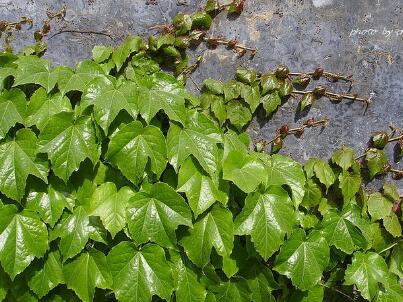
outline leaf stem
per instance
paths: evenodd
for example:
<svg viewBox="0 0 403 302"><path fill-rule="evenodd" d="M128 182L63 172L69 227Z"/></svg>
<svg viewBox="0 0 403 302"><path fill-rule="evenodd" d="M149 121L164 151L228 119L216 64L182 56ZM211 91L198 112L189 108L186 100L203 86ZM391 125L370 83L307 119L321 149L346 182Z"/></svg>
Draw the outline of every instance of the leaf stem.
<svg viewBox="0 0 403 302"><path fill-rule="evenodd" d="M378 254L381 254L389 250L398 244L398 242L396 242L386 248L379 252Z"/></svg>

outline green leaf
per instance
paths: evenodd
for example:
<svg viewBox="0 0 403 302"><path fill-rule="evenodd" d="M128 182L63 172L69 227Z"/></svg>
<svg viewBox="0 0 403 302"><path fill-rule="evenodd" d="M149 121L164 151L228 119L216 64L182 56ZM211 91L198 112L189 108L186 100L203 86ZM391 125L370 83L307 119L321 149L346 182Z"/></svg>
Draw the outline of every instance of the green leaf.
<svg viewBox="0 0 403 302"><path fill-rule="evenodd" d="M383 224L385 228L392 236L396 237L400 237L402 234L402 230L401 225L397 216L395 213L390 213L389 215L383 218Z"/></svg>
<svg viewBox="0 0 403 302"><path fill-rule="evenodd" d="M397 189L395 185L386 183L386 184L383 185L383 195L392 201L398 201L400 197L399 191Z"/></svg>
<svg viewBox="0 0 403 302"><path fill-rule="evenodd" d="M11 128L17 123L24 124L24 120L26 115L26 98L24 93L19 89L13 89L9 90L4 90L0 92L0 108L2 108L0 116L0 139L3 139Z"/></svg>
<svg viewBox="0 0 403 302"><path fill-rule="evenodd" d="M298 163L290 158L276 154L266 158L265 162L268 175L267 185L288 185L292 192L292 199L295 205L299 205L302 201L305 191L305 176L301 164Z"/></svg>
<svg viewBox="0 0 403 302"><path fill-rule="evenodd" d="M29 174L35 176L47 183L47 177L48 169L44 162L37 159L38 147L37 139L34 133L28 129L20 129L16 134L15 139L8 138L0 143L0 191L7 196L16 200L21 200L25 193L26 182Z"/></svg>
<svg viewBox="0 0 403 302"><path fill-rule="evenodd" d="M108 59L112 53L113 51L113 50L112 46L110 46L96 45L92 50L92 56L94 61L98 63L100 63Z"/></svg>
<svg viewBox="0 0 403 302"><path fill-rule="evenodd" d="M111 234L113 239L119 231L121 231L126 224L126 209L129 199L135 194L129 187L123 187L118 192L115 183L106 182L99 186L92 195L87 211L91 216L99 216L104 226Z"/></svg>
<svg viewBox="0 0 403 302"><path fill-rule="evenodd" d="M236 81L232 80L230 80L224 84L223 89L225 101L227 103L231 100L233 100L239 97L240 96L242 84Z"/></svg>
<svg viewBox="0 0 403 302"><path fill-rule="evenodd" d="M212 93L217 95L225 93L224 92L224 87L223 82L212 79L205 79L203 83L203 87L205 91L206 90Z"/></svg>
<svg viewBox="0 0 403 302"><path fill-rule="evenodd" d="M372 178L376 175L382 172L385 164L387 164L387 158L383 150L379 150L374 148L371 148L366 151L365 160L367 166L369 170L370 176Z"/></svg>
<svg viewBox="0 0 403 302"><path fill-rule="evenodd" d="M227 120L227 111L226 106L224 102L224 100L221 96L209 95L209 96L212 100L211 106L211 110L221 125Z"/></svg>
<svg viewBox="0 0 403 302"><path fill-rule="evenodd" d="M252 114L250 110L247 105L238 100L234 100L227 103L227 117L234 126L241 130L244 126L250 122L252 118Z"/></svg>
<svg viewBox="0 0 403 302"><path fill-rule="evenodd" d="M305 193L302 201L302 205L307 208L311 208L316 206L319 205L322 199L322 192L318 184L315 183L312 179L308 179L305 185Z"/></svg>
<svg viewBox="0 0 403 302"><path fill-rule="evenodd" d="M337 164L339 166L344 170L348 170L352 165L354 161L354 156L355 152L352 148L343 146L343 147L334 153L331 159L333 163Z"/></svg>
<svg viewBox="0 0 403 302"><path fill-rule="evenodd" d="M167 137L168 158L170 163L178 172L179 168L190 155L194 156L205 171L210 174L215 173L218 167L217 166L218 148L217 144L222 142L222 134L219 128L209 119L203 113L192 112L189 117L189 121L185 127L181 127L173 123L170 124L170 126Z"/></svg>
<svg viewBox="0 0 403 302"><path fill-rule="evenodd" d="M257 302L275 302L275 298L270 294L274 290L279 289L279 286L275 280L272 273L271 269L258 263L257 263L252 259L247 262L248 265L245 266L245 271L242 271L241 275L245 277L247 280L252 293L252 301Z"/></svg>
<svg viewBox="0 0 403 302"><path fill-rule="evenodd" d="M60 192L51 186L49 186L46 192L30 192L27 197L26 208L37 212L43 221L53 227L62 215L64 208L68 207L72 201L65 196L64 192Z"/></svg>
<svg viewBox="0 0 403 302"><path fill-rule="evenodd" d="M29 280L28 284L31 290L37 295L41 298L49 293L55 287L60 284L64 284L64 277L62 267L61 259L59 251L56 250L48 253L46 260L43 267L35 273L33 277Z"/></svg>
<svg viewBox="0 0 403 302"><path fill-rule="evenodd" d="M237 80L246 84L252 84L256 80L257 74L256 70L250 70L245 68L241 66L239 66L236 71L236 72L235 76ZM248 85L244 85L246 86Z"/></svg>
<svg viewBox="0 0 403 302"><path fill-rule="evenodd" d="M81 254L79 256L70 262L64 265L63 270L67 287L73 290L82 301L87 302L93 301L95 290L95 288L99 288L106 289L111 287L112 283L112 277L110 273L105 255L103 253L96 250L92 250Z"/></svg>
<svg viewBox="0 0 403 302"><path fill-rule="evenodd" d="M70 258L71 258L80 253L88 241L91 229L89 223L89 219L87 214L85 210L82 206L78 206L80 207L75 208L72 214L64 214L61 220L56 226L54 230L53 237L55 238L60 237L61 239L59 244L59 248L63 257L63 261L65 261Z"/></svg>
<svg viewBox="0 0 403 302"><path fill-rule="evenodd" d="M361 187L362 180L360 175L355 173L351 173L347 171L343 171L339 176L339 188L341 189L344 199L345 203L346 202L352 199L358 192Z"/></svg>
<svg viewBox="0 0 403 302"><path fill-rule="evenodd" d="M259 89L259 85L256 84L251 86L249 85L242 85L241 90L241 96L249 106L251 110L252 114L256 110L260 103L261 99L260 91Z"/></svg>
<svg viewBox="0 0 403 302"><path fill-rule="evenodd" d="M176 238L175 231L179 225L191 226L192 222L190 209L181 196L173 189L168 185L164 183L157 183L152 185L148 192L140 192L134 195L130 200L127 209L128 228L133 239L137 245L151 241L159 244L165 247L175 247L176 243Z"/></svg>
<svg viewBox="0 0 403 302"><path fill-rule="evenodd" d="M110 126L122 110L126 111L131 116L135 119L138 114L138 91L137 86L134 82L125 81L118 83L113 82L106 78L100 78L91 82L84 91L82 98L82 107L85 108L93 104L94 106L94 118L104 131L106 135Z"/></svg>
<svg viewBox="0 0 403 302"><path fill-rule="evenodd" d="M268 116L272 114L272 113L276 111L276 110L281 104L281 99L277 91L275 91L271 93L266 95L261 98L261 102L263 105L264 110L265 108L266 116Z"/></svg>
<svg viewBox="0 0 403 302"><path fill-rule="evenodd" d="M381 193L377 192L375 192L369 196L367 203L368 205L368 211L373 221L384 218L392 213L392 205L391 201L384 197Z"/></svg>
<svg viewBox="0 0 403 302"><path fill-rule="evenodd" d="M26 120L26 126L31 126L35 125L41 132L45 127L51 117L61 112L68 112L72 111L72 109L70 101L67 97L60 94L56 94L49 96L48 95L45 89L41 87L37 90L34 93L31 97L28 105L28 109L29 115Z"/></svg>
<svg viewBox="0 0 403 302"><path fill-rule="evenodd" d="M317 99L315 95L312 93L307 93L305 94L304 94L300 101L299 106L299 111L303 112L304 111L309 111L309 109L314 103Z"/></svg>
<svg viewBox="0 0 403 302"><path fill-rule="evenodd" d="M262 257L266 260L280 247L284 240L284 236L291 231L296 222L296 216L293 204L286 191L280 187L271 187L263 194L257 193L253 193L248 196L245 201L245 205L241 212L236 218L234 223L236 235L251 235L252 240L256 249Z"/></svg>
<svg viewBox="0 0 403 302"><path fill-rule="evenodd" d="M350 212L340 213L336 210L329 210L326 214L323 219L323 227L322 232L327 241L328 241L329 245L333 245L342 251L348 254L352 254L355 250L360 249L365 249L367 245L367 242L360 229L356 226L348 219L351 214Z"/></svg>
<svg viewBox="0 0 403 302"><path fill-rule="evenodd" d="M209 263L212 246L214 247L217 253L222 256L228 256L231 254L233 246L234 234L232 215L230 211L217 205L215 205L207 212L196 221L193 226L180 242L180 243L185 249L186 253L191 261L200 267L203 267Z"/></svg>
<svg viewBox="0 0 403 302"><path fill-rule="evenodd" d="M211 16L207 13L203 11L201 11L194 13L192 16L192 28L203 28L208 29L211 25L212 24L212 20Z"/></svg>
<svg viewBox="0 0 403 302"><path fill-rule="evenodd" d="M112 59L114 63L115 61L117 71L119 71L124 64L131 53L138 52L142 47L143 49L143 42L141 38L142 37L134 36L129 36L125 41L114 50L112 54Z"/></svg>
<svg viewBox="0 0 403 302"><path fill-rule="evenodd" d="M58 73L57 82L59 90L63 95L70 91L79 91L83 92L88 84L95 78L100 75L104 75L104 71L100 65L95 62L87 60L79 62L74 70L68 67L58 67L57 72Z"/></svg>
<svg viewBox="0 0 403 302"><path fill-rule="evenodd" d="M356 252L353 257L352 264L348 265L345 274L345 285L351 285L355 284L363 297L368 300L372 300L376 295L380 288L378 284L386 282L384 281L388 274L388 269L384 259L376 253L372 252Z"/></svg>
<svg viewBox="0 0 403 302"><path fill-rule="evenodd" d="M329 165L325 162L319 159L315 158L311 158L308 162L305 163L304 168L304 170L306 166L308 170L312 169L319 181L326 186L327 189L333 184L335 180L335 176L333 171ZM308 176L309 178L311 173L311 171L307 172Z"/></svg>
<svg viewBox="0 0 403 302"><path fill-rule="evenodd" d="M168 116L172 120L185 124L187 119L187 110L185 107L185 99L189 98L190 96L177 80L173 77L160 72L152 74L147 83L147 86L143 85L139 85L138 107L141 115L148 124L153 117L154 117L159 110L163 110Z"/></svg>
<svg viewBox="0 0 403 302"><path fill-rule="evenodd" d="M229 152L223 164L223 179L232 181L243 191L246 193L249 193L255 190L259 184L266 182L267 176L265 168L263 164L259 159L257 155L253 154L250 155L245 152L242 152L234 150L234 151Z"/></svg>
<svg viewBox="0 0 403 302"><path fill-rule="evenodd" d="M178 186L177 191L186 193L186 195L189 205L196 217L201 214L217 201L221 202L224 205L226 205L228 198L227 194L220 189L219 178L218 174L213 174L212 177L205 173L198 164L195 159L189 156L180 168L178 178Z"/></svg>
<svg viewBox="0 0 403 302"><path fill-rule="evenodd" d="M215 294L216 301L225 302L240 302L251 301L251 292L247 282L241 278L231 278L231 279L218 285L213 286L211 289Z"/></svg>
<svg viewBox="0 0 403 302"><path fill-rule="evenodd" d="M174 264L174 277L176 280L175 292L176 300L179 302L205 302L207 292L203 285L198 281L198 277L196 273L189 267L185 265L185 262L181 258L179 253L173 253L172 261Z"/></svg>
<svg viewBox="0 0 403 302"><path fill-rule="evenodd" d="M46 225L30 212L25 212L25 211L18 213L16 207L12 205L7 205L0 208L1 221L0 234L0 260L3 268L10 276L12 280L20 273L36 258L42 257L48 248L48 234Z"/></svg>
<svg viewBox="0 0 403 302"><path fill-rule="evenodd" d="M114 293L117 299L122 302L140 302L151 301L152 296L155 295L168 300L173 290L173 285L171 271L165 258L164 250L160 247L152 244L144 246L140 251L132 244L128 242L121 242L110 251L107 257L108 264L113 278L113 287Z"/></svg>
<svg viewBox="0 0 403 302"><path fill-rule="evenodd" d="M14 75L15 79L13 86L17 86L25 84L30 84L32 83L40 85L45 88L47 92L51 91L57 82L57 78L54 73L51 69L48 61L35 56L20 56L15 63L17 64L17 69Z"/></svg>
<svg viewBox="0 0 403 302"><path fill-rule="evenodd" d="M274 74L265 74L267 75L263 75L260 80L260 83L262 87L262 95L264 95L268 93L268 92L272 92L274 90L279 90L281 87L281 83L276 77Z"/></svg>
<svg viewBox="0 0 403 302"><path fill-rule="evenodd" d="M393 302L400 301L403 297L403 290L400 283L396 278L394 275L389 273L387 278L384 283L385 284L385 288L383 291L379 291L379 292L376 298L375 302Z"/></svg>
<svg viewBox="0 0 403 302"><path fill-rule="evenodd" d="M297 229L283 245L280 250L280 252L276 259L275 265L273 269L291 279L293 285L302 290L307 290L311 289L317 285L321 279L323 272L329 261L329 248L325 238L321 237L319 233L312 233L307 237L302 229Z"/></svg>
<svg viewBox="0 0 403 302"><path fill-rule="evenodd" d="M165 169L167 161L167 155L165 138L160 129L154 126L150 125L143 128L141 122L137 121L133 121L122 128L112 135L106 156L107 160L120 169L123 174L131 181L135 184L139 184L143 177L146 166L149 160L151 164L151 170L159 178Z"/></svg>
<svg viewBox="0 0 403 302"><path fill-rule="evenodd" d="M52 164L52 169L56 176L67 182L71 174L79 168L81 162L88 158L94 163L99 159L99 149L97 145L97 141L93 122L90 117L84 116L75 119L73 113L67 112L62 112L50 118L46 126L40 134L41 145L40 152L47 153Z"/></svg>
<svg viewBox="0 0 403 302"><path fill-rule="evenodd" d="M324 287L322 286L317 286L312 289L311 290L302 292L303 291L294 291L292 295L289 299L290 302L320 302L324 301Z"/></svg>
<svg viewBox="0 0 403 302"><path fill-rule="evenodd" d="M390 259L389 265L389 269L390 271L398 276L402 279L403 277L403 241L401 241L393 248L392 253Z"/></svg>

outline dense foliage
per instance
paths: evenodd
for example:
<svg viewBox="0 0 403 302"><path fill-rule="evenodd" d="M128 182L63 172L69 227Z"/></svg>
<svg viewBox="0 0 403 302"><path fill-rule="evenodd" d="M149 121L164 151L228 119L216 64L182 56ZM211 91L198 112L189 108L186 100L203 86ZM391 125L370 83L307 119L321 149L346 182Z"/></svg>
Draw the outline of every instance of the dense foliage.
<svg viewBox="0 0 403 302"><path fill-rule="evenodd" d="M343 147L327 162L313 157L303 165L285 156L255 151L245 129L256 110L265 110L269 116L293 93L293 84L281 68L271 74L262 74L239 67L234 80L224 83L210 79L205 80L201 97L188 93L181 81L160 69L161 57L182 56L174 51L181 39L168 33L145 43L140 37L130 37L117 48L98 46L93 49L93 60L80 61L75 68L50 66L49 62L35 55L0 53L0 198L0 301L152 301L162 299L181 302L194 301L358 301L365 300L381 302L402 301L403 293L399 281L403 276L403 248L399 191L392 185L386 183L380 192L365 193L364 183L389 169L383 149L389 138L375 136L361 163L351 148ZM176 19L178 35L188 34L194 24L205 26L210 17L203 12L195 17L181 16Z"/></svg>

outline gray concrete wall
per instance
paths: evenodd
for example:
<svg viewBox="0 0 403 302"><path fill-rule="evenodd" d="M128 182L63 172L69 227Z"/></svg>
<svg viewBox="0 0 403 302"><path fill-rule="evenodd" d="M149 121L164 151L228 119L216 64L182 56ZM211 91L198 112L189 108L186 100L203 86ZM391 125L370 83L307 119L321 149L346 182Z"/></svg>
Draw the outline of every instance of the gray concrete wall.
<svg viewBox="0 0 403 302"><path fill-rule="evenodd" d="M343 145L352 145L360 154L364 151L367 141L372 132L385 129L390 125L403 127L403 23L403 1L396 0L248 0L243 14L239 18L229 20L224 12L215 19L211 33L229 38L237 38L243 43L260 49L252 60L246 56L240 59L224 48L209 50L202 46L194 51L194 55L204 54L206 60L193 75L194 80L199 83L209 77L225 80L231 78L237 66L241 64L247 67L254 67L261 71L272 70L277 64L287 64L292 71L309 71L319 66L331 71L353 75L355 79L352 90L364 96L374 93L373 101L365 115L360 103L333 104L324 99L317 101L308 116L331 118L329 126L324 129L310 129L302 139L290 137L286 139L286 146L281 152L303 162L313 155L327 160L334 150ZM188 5L178 5L176 0L157 0L157 5L147 5L145 0L87 0L52 1L48 0L0 0L0 19L13 20L22 16L29 16L34 19L35 27L40 27L40 22L45 19L47 8L58 10L64 4L68 6L66 20L55 26L54 31L61 29L105 31L113 36L115 40L99 35L65 33L54 37L48 41L49 49L45 56L56 65L64 64L73 65L80 60L91 57L91 48L97 44L117 44L130 34L148 35L150 26L167 22L179 11L193 12L205 1L187 1ZM303 121L295 114L298 100L288 101L271 120L256 119L249 129L253 137L270 139L280 125L287 123L293 126ZM14 45L18 48L32 40L32 31L23 31L15 36ZM338 91L344 91L349 85L324 83ZM392 160L394 166L403 168L402 162ZM386 150L393 159L393 149L390 145ZM400 180L397 185L403 190L403 184ZM370 34L362 31L370 29L374 30Z"/></svg>

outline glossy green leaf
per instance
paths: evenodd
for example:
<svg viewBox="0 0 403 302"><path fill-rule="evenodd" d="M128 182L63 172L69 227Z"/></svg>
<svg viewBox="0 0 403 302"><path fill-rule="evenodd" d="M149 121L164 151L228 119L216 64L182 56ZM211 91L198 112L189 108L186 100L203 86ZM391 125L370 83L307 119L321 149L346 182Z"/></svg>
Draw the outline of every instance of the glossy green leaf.
<svg viewBox="0 0 403 302"><path fill-rule="evenodd" d="M91 229L89 219L87 213L83 207L79 206L80 207L75 208L73 213L69 214L65 213L62 218L60 222L55 227L53 235L54 238L60 237L61 239L59 244L59 248L63 257L63 261L73 257L78 254L79 254L86 244L89 238Z"/></svg>
<svg viewBox="0 0 403 302"><path fill-rule="evenodd" d="M354 161L354 151L352 148L343 146L342 148L334 153L331 159L332 161L333 162L339 166L344 170L345 170L349 169L352 165Z"/></svg>
<svg viewBox="0 0 403 302"><path fill-rule="evenodd" d="M28 112L29 114L26 120L26 125L29 126L35 125L38 129L42 131L48 123L50 118L55 115L61 112L68 112L72 111L71 103L67 97L60 94L56 94L48 96L45 89L41 87L37 90L32 95L28 104Z"/></svg>
<svg viewBox="0 0 403 302"><path fill-rule="evenodd" d="M389 215L392 211L392 205L391 201L384 197L381 193L377 192L375 192L369 196L367 203L368 205L368 211L371 216L372 220L376 220L381 219Z"/></svg>
<svg viewBox="0 0 403 302"><path fill-rule="evenodd" d="M287 157L280 155L274 154L270 158L266 157L265 163L268 176L267 185L285 185L289 186L292 192L292 200L294 201L295 205L299 205L302 201L305 191L304 187L305 185L305 176L301 165L295 161Z"/></svg>
<svg viewBox="0 0 403 302"><path fill-rule="evenodd" d="M18 213L16 207L12 205L7 205L0 208L0 215L2 216L0 232L0 259L2 267L10 276L12 280L20 273L36 258L42 257L48 248L48 234L46 225L30 212L25 212L25 211Z"/></svg>
<svg viewBox="0 0 403 302"><path fill-rule="evenodd" d="M59 90L63 95L70 91L79 91L83 92L89 82L98 76L104 74L104 70L102 69L100 65L93 61L86 60L78 63L74 71L68 67L58 67L57 71L58 75L57 83Z"/></svg>
<svg viewBox="0 0 403 302"><path fill-rule="evenodd" d="M147 87L142 85L139 86L138 108L142 117L149 123L152 118L156 115L159 110L163 110L168 116L172 120L185 124L187 119L187 110L185 107L185 99L190 97L186 91L176 79L162 73L154 73L147 83Z"/></svg>
<svg viewBox="0 0 403 302"><path fill-rule="evenodd" d="M388 269L384 259L376 253L372 252L356 252L353 257L352 264L348 265L345 274L345 285L351 285L355 284L363 297L368 300L371 300L375 297L379 290L379 283L385 283L385 279L388 273Z"/></svg>
<svg viewBox="0 0 403 302"><path fill-rule="evenodd" d="M81 162L88 158L95 164L99 156L99 149L97 145L97 141L93 122L90 117L84 116L75 119L73 113L66 112L62 112L50 118L46 126L40 134L40 143L42 146L39 151L47 153L51 162L53 171L56 175L66 182L74 171L78 170Z"/></svg>
<svg viewBox="0 0 403 302"><path fill-rule="evenodd" d="M240 189L246 193L250 193L256 189L258 185L265 182L267 178L267 172L263 164L259 159L257 155L253 154L250 155L244 152L234 151L229 152L223 164L223 178L231 181L235 183Z"/></svg>
<svg viewBox="0 0 403 302"><path fill-rule="evenodd" d="M87 212L92 216L99 216L104 226L111 234L113 238L120 231L121 231L126 224L126 209L129 199L135 194L129 187L123 187L118 191L114 183L107 182L104 183L96 189L91 198L90 202L87 206Z"/></svg>
<svg viewBox="0 0 403 302"><path fill-rule="evenodd" d="M240 235L251 235L252 240L256 249L262 257L266 260L280 247L284 240L284 236L291 231L296 221L296 217L293 204L286 191L279 187L271 187L263 194L257 193L253 193L248 196L245 201L245 205L241 212L236 218L234 223L235 227L235 234Z"/></svg>
<svg viewBox="0 0 403 302"><path fill-rule="evenodd" d="M400 277L398 278L403 278L403 241L401 241L393 248L392 253L390 259L389 266L389 270L393 273Z"/></svg>
<svg viewBox="0 0 403 302"><path fill-rule="evenodd" d="M137 85L131 82L115 83L105 78L100 78L91 82L84 91L82 98L82 105L84 109L90 105L94 105L94 116L96 121L107 135L110 126L122 110L126 111L131 116L135 119L138 113L138 92Z"/></svg>
<svg viewBox="0 0 403 302"><path fill-rule="evenodd" d="M215 286L210 289L215 295L216 301L225 302L240 302L251 301L251 292L247 282L243 279L239 278L232 278L227 281Z"/></svg>
<svg viewBox="0 0 403 302"><path fill-rule="evenodd" d="M16 134L15 139L8 138L0 142L0 191L7 196L16 200L21 200L25 193L26 182L29 175L35 176L47 183L47 179L48 169L46 163L38 159L38 145L37 138L31 130L27 129L20 129Z"/></svg>
<svg viewBox="0 0 403 302"><path fill-rule="evenodd" d="M112 282L112 277L108 267L107 261L105 255L101 252L92 249L91 251L83 253L69 263L65 263L63 267L63 274L64 274L67 287L73 290L82 301L87 302L93 301L95 290L95 288L111 288Z"/></svg>
<svg viewBox="0 0 403 302"><path fill-rule="evenodd" d="M326 186L327 189L333 184L335 180L335 176L333 171L329 165L325 162L321 160L316 158L312 158L306 163L305 163L304 167L305 171L307 166L308 168L306 169L310 170L312 169L319 181ZM307 173L309 178L310 176L310 171Z"/></svg>
<svg viewBox="0 0 403 302"><path fill-rule="evenodd" d="M291 279L293 285L302 290L306 290L311 289L317 285L321 279L323 272L329 261L329 248L325 238L321 236L317 233L313 233L307 237L302 229L297 229L283 245L280 250L279 254L276 258L274 269L281 274L285 275Z"/></svg>
<svg viewBox="0 0 403 302"><path fill-rule="evenodd" d="M100 63L108 59L112 53L113 52L113 48L110 46L96 45L92 50L92 57L95 62Z"/></svg>
<svg viewBox="0 0 403 302"><path fill-rule="evenodd" d="M382 172L385 164L387 163L387 159L385 154L383 150L379 150L374 148L370 148L370 149L366 151L365 160L367 166L369 170L370 176L371 178L378 174Z"/></svg>
<svg viewBox="0 0 403 302"><path fill-rule="evenodd" d="M383 224L385 228L392 236L396 237L400 237L402 234L402 230L400 222L398 218L395 213L390 213L389 215L384 217L383 220Z"/></svg>
<svg viewBox="0 0 403 302"><path fill-rule="evenodd" d="M180 243L185 249L186 253L192 262L201 267L204 267L209 261L212 247L214 247L217 253L222 256L229 256L232 252L234 236L234 230L231 212L227 209L223 208L218 205L215 205L195 222L192 229L189 229L188 234L182 239Z"/></svg>
<svg viewBox="0 0 403 302"><path fill-rule="evenodd" d="M112 54L112 59L114 63L115 61L117 71L119 71L124 64L131 53L138 52L143 46L143 42L141 38L137 36L129 36L125 41L114 50Z"/></svg>
<svg viewBox="0 0 403 302"><path fill-rule="evenodd" d="M315 183L312 179L308 179L305 185L305 193L302 201L302 205L307 208L318 206L322 199L322 192L318 184Z"/></svg>
<svg viewBox="0 0 403 302"><path fill-rule="evenodd" d="M151 171L159 177L165 169L167 162L167 155L165 138L160 129L151 125L145 127L137 120L126 125L112 135L106 156L107 160L120 169L123 174L131 181L135 184L139 183L143 177L144 171L149 160L151 164Z"/></svg>
<svg viewBox="0 0 403 302"><path fill-rule="evenodd" d="M356 226L348 219L351 214L350 212L340 213L336 210L331 210L323 217L323 226L322 233L330 245L333 245L342 251L348 254L352 254L356 250L361 248L365 249L367 245L367 242L360 229Z"/></svg>
<svg viewBox="0 0 403 302"><path fill-rule="evenodd" d="M271 93L266 95L261 98L261 102L263 105L263 109L264 107L267 116L268 116L274 113L276 110L281 104L281 99L277 91L275 91Z"/></svg>
<svg viewBox="0 0 403 302"><path fill-rule="evenodd" d="M128 242L121 242L110 251L107 257L108 264L110 269L113 280L112 288L117 299L123 302L144 302L151 301L151 296L155 295L168 300L173 290L173 280L171 270L167 264L164 251L161 247L152 244L144 246L140 251L132 244Z"/></svg>
<svg viewBox="0 0 403 302"><path fill-rule="evenodd" d="M250 110L247 105L238 100L234 100L227 103L227 117L233 125L239 129L241 129L250 122L252 118L252 114Z"/></svg>
<svg viewBox="0 0 403 302"><path fill-rule="evenodd" d="M189 121L186 126L183 128L171 122L167 137L168 160L177 172L179 168L190 155L194 156L205 171L211 174L217 171L218 143L221 143L222 139L222 134L219 128L209 119L203 113L193 112L189 117Z"/></svg>
<svg viewBox="0 0 403 302"><path fill-rule="evenodd" d="M179 225L191 226L191 213L189 208L182 197L172 188L168 185L164 183L156 183L146 192L140 192L134 195L130 200L127 209L128 228L133 239L137 245L151 241L159 244L165 247L174 247L176 244L176 238L175 231Z"/></svg>
<svg viewBox="0 0 403 302"><path fill-rule="evenodd" d="M17 64L17 69L14 75L15 79L13 86L19 86L25 84L30 84L32 83L40 85L45 88L48 93L55 87L57 81L57 77L51 69L49 62L41 58L34 56L20 56L15 63Z"/></svg>
<svg viewBox="0 0 403 302"><path fill-rule="evenodd" d="M43 221L53 227L62 215L64 209L69 207L72 202L63 192L60 192L51 186L49 186L46 192L36 191L28 193L26 204L26 208L37 212Z"/></svg>
<svg viewBox="0 0 403 302"><path fill-rule="evenodd" d="M49 293L55 287L60 284L64 284L64 278L62 265L59 251L53 251L49 252L45 259L44 266L34 274L34 276L29 280L28 284L31 290L37 295L41 298Z"/></svg>
<svg viewBox="0 0 403 302"><path fill-rule="evenodd" d="M347 171L343 171L339 176L339 188L341 189L344 199L345 203L346 202L353 198L358 192L361 187L362 181L361 177L359 174L351 173Z"/></svg>
<svg viewBox="0 0 403 302"><path fill-rule="evenodd" d="M210 176L204 172L194 158L188 157L179 170L177 191L186 193L186 195L189 205L196 217L201 214L217 201L221 202L224 205L226 205L228 198L227 194L221 189L219 182L219 177L216 173Z"/></svg>
<svg viewBox="0 0 403 302"><path fill-rule="evenodd" d="M0 139L3 139L11 128L17 123L24 124L27 109L26 98L24 92L19 89L12 89L10 90L4 90L0 92L0 107L2 112L0 114Z"/></svg>

